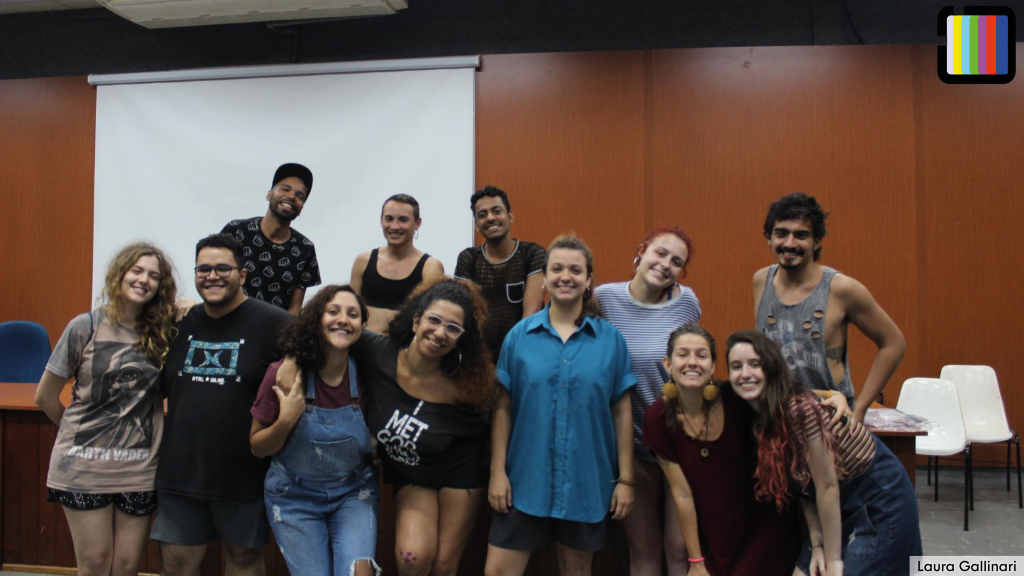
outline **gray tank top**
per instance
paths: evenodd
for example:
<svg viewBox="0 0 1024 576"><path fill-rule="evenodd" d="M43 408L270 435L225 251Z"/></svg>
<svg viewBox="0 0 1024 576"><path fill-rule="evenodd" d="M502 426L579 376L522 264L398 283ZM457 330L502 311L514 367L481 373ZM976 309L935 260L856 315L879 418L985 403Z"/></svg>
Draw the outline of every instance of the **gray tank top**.
<svg viewBox="0 0 1024 576"><path fill-rule="evenodd" d="M811 389L822 390L835 390L845 395L850 405L854 406L854 391L850 377L847 356L847 345L843 349L844 376L840 383L835 383L827 364L824 332L826 308L830 291L830 284L837 271L829 267L824 267L824 274L813 292L803 301L794 305L786 305L781 303L773 287L773 281L779 265L772 265L769 269L756 317L756 328L779 345L783 355L795 379Z"/></svg>

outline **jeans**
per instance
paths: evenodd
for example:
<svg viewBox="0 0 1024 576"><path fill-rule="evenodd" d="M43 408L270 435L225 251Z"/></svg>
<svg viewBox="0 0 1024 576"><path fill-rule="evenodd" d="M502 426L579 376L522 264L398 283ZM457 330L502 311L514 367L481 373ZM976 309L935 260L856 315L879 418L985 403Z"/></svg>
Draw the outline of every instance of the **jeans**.
<svg viewBox="0 0 1024 576"><path fill-rule="evenodd" d="M272 530L292 575L352 575L354 562L361 559L368 560L379 575L379 569L373 560L375 553L379 499L378 472L368 465L358 474L339 482L310 481L290 475L278 467L271 465L265 481L265 501Z"/></svg>

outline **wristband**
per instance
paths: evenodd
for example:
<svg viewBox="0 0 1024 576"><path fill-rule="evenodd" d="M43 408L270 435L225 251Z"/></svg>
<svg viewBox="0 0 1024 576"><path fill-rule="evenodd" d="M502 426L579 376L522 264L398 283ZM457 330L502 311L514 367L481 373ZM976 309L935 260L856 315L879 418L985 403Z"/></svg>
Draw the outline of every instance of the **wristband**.
<svg viewBox="0 0 1024 576"><path fill-rule="evenodd" d="M688 559L689 564L690 563L697 563L704 562L705 560L704 556L699 558L692 558Z"/></svg>
<svg viewBox="0 0 1024 576"><path fill-rule="evenodd" d="M636 487L636 481L620 478L619 478L614 481L616 483L625 485L631 487Z"/></svg>

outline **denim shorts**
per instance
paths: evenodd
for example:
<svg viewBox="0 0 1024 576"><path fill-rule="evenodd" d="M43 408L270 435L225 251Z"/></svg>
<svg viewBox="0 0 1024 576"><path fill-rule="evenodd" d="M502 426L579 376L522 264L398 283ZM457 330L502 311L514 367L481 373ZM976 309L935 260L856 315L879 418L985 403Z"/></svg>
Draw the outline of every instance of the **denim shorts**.
<svg viewBox="0 0 1024 576"><path fill-rule="evenodd" d="M159 496L160 505L152 528L151 539L165 543L183 546L198 546L217 540L238 547L252 549L262 547L270 539L264 503L257 499L237 500L218 500L183 496L160 491Z"/></svg>
<svg viewBox="0 0 1024 576"><path fill-rule="evenodd" d="M271 527L291 575L322 574L346 575L352 573L352 565L359 560L368 561L378 574L380 570L374 562L376 547L379 502L380 498L379 475L376 468L367 466L349 478L334 482L312 481L297 477L272 463L265 481L265 504Z"/></svg>

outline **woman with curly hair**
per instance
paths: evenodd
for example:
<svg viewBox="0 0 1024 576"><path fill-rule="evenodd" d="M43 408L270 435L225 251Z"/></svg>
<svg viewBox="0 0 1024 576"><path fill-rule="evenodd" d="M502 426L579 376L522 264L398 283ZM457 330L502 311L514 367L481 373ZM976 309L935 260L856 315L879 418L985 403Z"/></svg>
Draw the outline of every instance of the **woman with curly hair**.
<svg viewBox="0 0 1024 576"><path fill-rule="evenodd" d="M561 574L591 574L593 552L604 547L608 518L619 521L629 513L634 499L633 442L630 390L636 383L624 337L612 324L599 317L591 299L594 260L588 247L575 236L559 236L548 249L543 282L551 301L547 308L519 322L508 334L502 346L497 373L503 387L494 416L489 504L494 509L485 571L489 575L522 575L532 554L556 541Z"/></svg>
<svg viewBox="0 0 1024 576"><path fill-rule="evenodd" d="M74 318L66 327L49 360L35 395L35 402L59 428L52 453L47 480L48 500L61 503L69 524L80 574L124 575L136 573L145 545L151 515L156 507L155 478L158 450L163 432L163 413L158 378L172 337L176 286L170 261L160 249L142 241L122 248L107 267L100 307ZM59 395L70 377L75 379L71 405L64 407Z"/></svg>
<svg viewBox="0 0 1024 576"><path fill-rule="evenodd" d="M907 574L909 556L922 554L916 497L905 471L890 450L857 420L849 419L832 429L818 397L793 380L778 346L760 332L734 332L727 340L729 381L735 393L755 410L754 433L758 440L758 462L755 475L757 497L782 509L796 492L808 526L809 540L802 550L793 576Z"/></svg>
<svg viewBox="0 0 1024 576"><path fill-rule="evenodd" d="M273 456L265 481L265 501L273 533L292 574L354 575L368 576L378 569L374 561L379 494L378 473L370 458L373 446L363 415L366 404L365 388L349 355L349 349L360 337L368 317L366 305L350 286L329 285L320 290L282 331L278 344L280 351L293 357L302 368L305 380L294 381L287 394L274 381L283 360L270 365L251 410L253 421L249 438L254 456Z"/></svg>
<svg viewBox="0 0 1024 576"><path fill-rule="evenodd" d="M396 565L400 575L454 575L485 495L489 460L489 417L496 390L496 380L489 352L484 344L481 328L486 318L486 305L476 285L449 277L426 281L410 294L388 326L388 337L367 330L350 351L368 391L367 423L381 457L385 483L393 484L396 513ZM294 376L294 367L278 371L279 387Z"/></svg>

